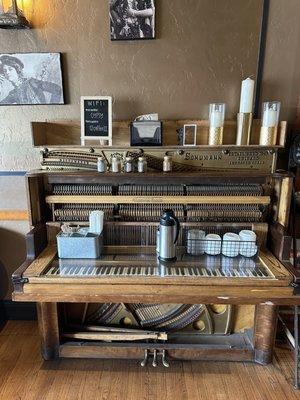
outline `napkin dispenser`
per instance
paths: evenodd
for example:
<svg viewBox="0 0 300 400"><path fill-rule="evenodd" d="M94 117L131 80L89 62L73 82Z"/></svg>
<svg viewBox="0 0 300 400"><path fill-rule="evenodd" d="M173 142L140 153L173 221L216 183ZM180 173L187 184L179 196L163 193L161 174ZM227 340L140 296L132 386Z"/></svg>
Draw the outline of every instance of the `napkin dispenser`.
<svg viewBox="0 0 300 400"><path fill-rule="evenodd" d="M130 125L130 140L131 146L141 146L139 147L148 146L162 146L163 142L163 126L162 121L156 121L150 120L152 121L133 121Z"/></svg>

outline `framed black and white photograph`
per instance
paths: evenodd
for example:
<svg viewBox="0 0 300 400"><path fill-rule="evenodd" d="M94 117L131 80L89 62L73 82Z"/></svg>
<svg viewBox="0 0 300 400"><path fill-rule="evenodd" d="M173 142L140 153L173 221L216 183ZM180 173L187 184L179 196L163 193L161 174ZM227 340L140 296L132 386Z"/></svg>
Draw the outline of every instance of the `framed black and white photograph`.
<svg viewBox="0 0 300 400"><path fill-rule="evenodd" d="M23 105L64 104L63 85L61 63L61 57L60 53L15 53L13 54L0 54L0 105Z"/></svg>
<svg viewBox="0 0 300 400"><path fill-rule="evenodd" d="M110 10L110 30L111 40L144 40L155 39L155 4L154 0L109 0Z"/></svg>

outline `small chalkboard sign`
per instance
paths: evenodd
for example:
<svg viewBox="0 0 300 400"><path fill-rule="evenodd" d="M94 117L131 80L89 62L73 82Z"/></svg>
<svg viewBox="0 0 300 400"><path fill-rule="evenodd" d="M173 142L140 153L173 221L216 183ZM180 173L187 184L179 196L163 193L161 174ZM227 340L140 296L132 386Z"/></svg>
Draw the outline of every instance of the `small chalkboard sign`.
<svg viewBox="0 0 300 400"><path fill-rule="evenodd" d="M108 141L110 146L112 145L112 97L108 96L94 96L92 97L81 97L81 144L84 145L87 140L93 140Z"/></svg>

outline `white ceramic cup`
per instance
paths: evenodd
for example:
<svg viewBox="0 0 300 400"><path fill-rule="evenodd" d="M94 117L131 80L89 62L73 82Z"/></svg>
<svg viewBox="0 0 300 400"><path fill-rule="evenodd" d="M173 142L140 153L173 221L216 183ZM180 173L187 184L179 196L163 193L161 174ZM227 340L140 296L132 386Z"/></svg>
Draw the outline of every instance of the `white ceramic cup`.
<svg viewBox="0 0 300 400"><path fill-rule="evenodd" d="M255 232L254 232L250 230L244 230L240 231L239 236L241 241L240 246L240 250L239 252L242 256L247 257L252 257L256 255L258 250L256 243L257 236L256 236Z"/></svg>
<svg viewBox="0 0 300 400"><path fill-rule="evenodd" d="M205 250L206 254L211 255L219 255L221 252L221 245L222 241L220 236L216 234L207 234L205 238Z"/></svg>
<svg viewBox="0 0 300 400"><path fill-rule="evenodd" d="M222 252L222 254L228 257L236 257L239 255L240 247L240 240L241 240L239 235L234 233L228 232L223 235Z"/></svg>
<svg viewBox="0 0 300 400"><path fill-rule="evenodd" d="M191 255L203 255L205 250L205 232L201 230L194 229L188 231L187 246L187 253Z"/></svg>

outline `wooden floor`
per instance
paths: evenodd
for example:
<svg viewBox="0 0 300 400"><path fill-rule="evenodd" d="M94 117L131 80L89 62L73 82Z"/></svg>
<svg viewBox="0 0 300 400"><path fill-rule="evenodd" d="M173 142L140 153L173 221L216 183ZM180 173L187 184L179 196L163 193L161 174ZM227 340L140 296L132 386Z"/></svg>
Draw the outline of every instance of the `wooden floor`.
<svg viewBox="0 0 300 400"><path fill-rule="evenodd" d="M208 400L273 400L300 399L300 391L296 391L291 387L292 367L292 356L289 350L277 349L274 365L264 367L257 365L241 363L209 362L183 362L172 363L169 369L161 367L155 369L151 367L142 369L137 363L132 361L68 360L45 362L40 357L39 340L36 322L8 322L0 332L0 400L75 400L79 399L90 400L98 399L119 400L127 399L134 400L154 399L171 400L199 399Z"/></svg>

